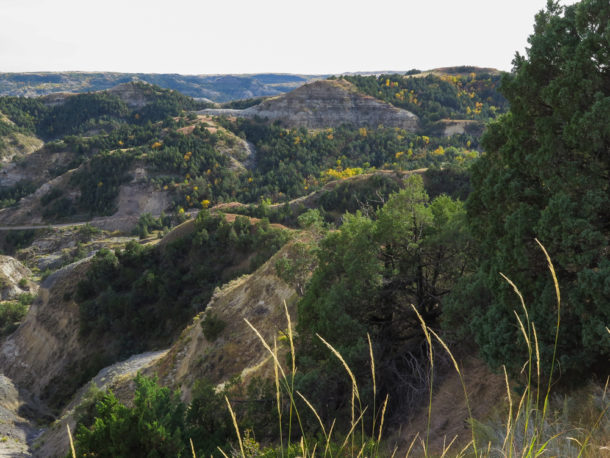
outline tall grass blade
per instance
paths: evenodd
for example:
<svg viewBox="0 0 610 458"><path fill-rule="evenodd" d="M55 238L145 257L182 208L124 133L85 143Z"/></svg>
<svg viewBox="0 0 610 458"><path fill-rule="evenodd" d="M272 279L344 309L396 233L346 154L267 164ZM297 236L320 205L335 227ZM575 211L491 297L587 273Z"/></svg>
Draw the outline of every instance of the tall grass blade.
<svg viewBox="0 0 610 458"><path fill-rule="evenodd" d="M542 243L538 239L534 239L540 247L547 259L548 267L551 273L555 289L557 301L557 319L554 345L547 391L544 406L542 418L544 419L548 405L548 398L550 394L554 369L556 358L556 354L558 345L559 331L561 319L561 297L559 285L554 267L554 266L548 253Z"/></svg>
<svg viewBox="0 0 610 458"><path fill-rule="evenodd" d="M463 377L462 372L458 364L449 348L442 338L433 330L429 328L429 331L436 339L442 346L449 356L452 362L460 380L461 385L463 390L468 413L472 425L473 423L473 417L469 399L466 386ZM474 432L474 428L471 428L472 436L472 442L474 450L475 456L477 453L477 449L475 436Z"/></svg>
<svg viewBox="0 0 610 458"><path fill-rule="evenodd" d="M295 352L293 336L292 331L291 318L288 310L286 301L283 301L284 305L285 313L287 319L288 331L288 335L290 347L291 368L290 393L294 393L294 382L296 370ZM294 406L292 402L289 407L289 431L288 438L289 442L292 432L293 410Z"/></svg>
<svg viewBox="0 0 610 458"><path fill-rule="evenodd" d="M333 419L331 426L329 430L328 435L326 442L323 456L326 457L330 445L330 441L335 424L336 419Z"/></svg>
<svg viewBox="0 0 610 458"><path fill-rule="evenodd" d="M347 435L338 452L337 451L337 456L341 456L341 453L347 444L347 443L353 435L353 433L357 425L362 419L363 416L367 409L367 407L365 407L362 411L359 416L356 420L352 425Z"/></svg>
<svg viewBox="0 0 610 458"><path fill-rule="evenodd" d="M547 447L550 442L563 434L564 433L559 433L554 435L542 444L538 450L536 452L534 456L537 457L543 454L545 451Z"/></svg>
<svg viewBox="0 0 610 458"><path fill-rule="evenodd" d="M292 330L291 318L290 314L288 310L286 301L284 301L284 305L285 313L287 321L288 329L288 334L290 347L291 357L291 366L292 372L293 376L296 372L295 351L293 335Z"/></svg>
<svg viewBox="0 0 610 458"><path fill-rule="evenodd" d="M528 371L527 375L528 379L525 393L527 394L527 399L525 412L524 431L524 436L527 436L530 420L532 400L531 390L532 384L532 354L533 354L530 334L533 323L530 322L529 315L525 302L521 293L517 286L506 276L501 273L500 274L512 287L514 291L518 296L526 317L527 327L527 333L523 323L516 311L512 310L518 322L526 343L528 351L528 359L521 370L523 371L527 365Z"/></svg>
<svg viewBox="0 0 610 458"><path fill-rule="evenodd" d="M398 447L396 444L393 450L392 455L391 454L390 458L394 458L398 449Z"/></svg>
<svg viewBox="0 0 610 458"><path fill-rule="evenodd" d="M274 336L274 356L275 354L274 363L274 377L276 392L276 400L278 416L279 434L280 446L281 454L282 458L283 458L284 454L283 439L282 422L281 399L281 395L278 365L276 362L278 360L277 355L277 341Z"/></svg>
<svg viewBox="0 0 610 458"><path fill-rule="evenodd" d="M331 351L340 361L343 365L347 372L351 380L353 389L359 398L357 385L355 377L351 370L345 361L340 353L330 344L323 338L319 334L315 334Z"/></svg>
<svg viewBox="0 0 610 458"><path fill-rule="evenodd" d="M191 446L191 450L193 458L197 458L196 455L195 448L194 450L194 445L192 439L193 438L189 438L190 446Z"/></svg>
<svg viewBox="0 0 610 458"><path fill-rule="evenodd" d="M272 356L281 374L284 379L287 379L286 375L278 359L276 354L275 354L259 332L247 319L243 319L246 323L255 333L265 348Z"/></svg>
<svg viewBox="0 0 610 458"><path fill-rule="evenodd" d="M529 316L527 308L523 297L520 291L514 282L509 278L501 272L499 272L499 275L503 277L505 281L510 284L514 291L518 296L520 300L521 305L525 313L527 322L529 322Z"/></svg>
<svg viewBox="0 0 610 458"><path fill-rule="evenodd" d="M373 413L372 436L374 436L375 429L376 423L376 392L377 394L376 385L375 362L372 345L371 339L369 333L367 333L367 338L369 347L370 363L371 371L373 386Z"/></svg>
<svg viewBox="0 0 610 458"><path fill-rule="evenodd" d="M561 297L559 285L554 267L550 257L546 249L542 243L536 238L535 241L540 247L544 253L547 260L548 266L552 276L555 288L558 306L559 306L561 301Z"/></svg>
<svg viewBox="0 0 610 458"><path fill-rule="evenodd" d="M516 312L516 311L513 310L513 312L519 324L520 328L525 340L528 347L529 348L531 348L531 344L527 333L525 330L525 328L520 318Z"/></svg>
<svg viewBox="0 0 610 458"><path fill-rule="evenodd" d="M380 443L382 435L384 422L385 414L389 397L389 395L386 395L386 396L382 409L379 431L377 439L377 442Z"/></svg>
<svg viewBox="0 0 610 458"><path fill-rule="evenodd" d="M325 429L324 425L318 413L311 403L309 402L303 394L298 391L296 391L297 395L301 397L301 398L311 410L318 421L322 430L324 436L326 440L328 440L328 436Z"/></svg>
<svg viewBox="0 0 610 458"><path fill-rule="evenodd" d="M238 439L242 457L246 458L245 457L245 456L242 439L241 440L241 435L239 429L234 412L228 399L226 395L225 398L229 410Z"/></svg>
<svg viewBox="0 0 610 458"><path fill-rule="evenodd" d="M416 441L419 436L419 432L417 432L415 436L414 436L406 453L405 458L407 458L409 457L414 445Z"/></svg>
<svg viewBox="0 0 610 458"><path fill-rule="evenodd" d="M428 345L430 366L430 386L429 391L428 414L427 424L426 431L426 439L425 443L424 452L427 453L427 447L429 439L430 427L431 423L432 407L433 383L434 368L433 351L431 339L429 334L427 325L418 311L412 303L411 306L417 316L419 320L425 336Z"/></svg>
<svg viewBox="0 0 610 458"><path fill-rule="evenodd" d="M428 452L427 445L422 438L420 438L420 442L422 447L423 455L424 457L428 457Z"/></svg>
<svg viewBox="0 0 610 458"><path fill-rule="evenodd" d="M468 448L472 445L472 441L469 441L458 454L457 456L459 457L464 456L464 454Z"/></svg>
<svg viewBox="0 0 610 458"><path fill-rule="evenodd" d="M67 423L66 425L67 431L69 439L69 441L71 449L71 453L73 458L76 458L76 453L72 436L69 425Z"/></svg>
<svg viewBox="0 0 610 458"><path fill-rule="evenodd" d="M304 429L298 411L295 407L295 403L293 386L288 380L288 378L279 361L278 355L273 352L258 330L246 319L244 320L248 325L255 333L265 348L271 355L281 375L287 390L290 400L291 412L294 412L297 418L298 423L302 433L304 433ZM290 442L291 433L291 429L289 429L289 435L288 439ZM291 427L292 417L291 418L289 428Z"/></svg>
<svg viewBox="0 0 610 458"><path fill-rule="evenodd" d="M325 340L318 334L316 335L331 351L340 361L343 365L351 379L352 383L351 408L351 432L355 427L357 423L355 416L355 398L357 398L360 406L360 419L364 412L360 403L360 399L357 385L355 377L352 372L348 365L345 361L341 354L330 344ZM352 440L353 442L353 435Z"/></svg>
<svg viewBox="0 0 610 458"><path fill-rule="evenodd" d="M540 398L541 369L541 361L540 357L539 344L536 330L535 325L532 321L532 328L534 339L534 345L536 357L536 369L537 373L536 392L536 411L538 416L538 410Z"/></svg>
<svg viewBox="0 0 610 458"><path fill-rule="evenodd" d="M450 449L451 447L458 437L458 435L455 435L454 437L448 445L443 447L443 451L440 457L441 458L445 457L445 456Z"/></svg>
<svg viewBox="0 0 610 458"><path fill-rule="evenodd" d="M512 403L513 405L512 397L510 389L509 381L506 368L503 364L503 369L506 387L508 399L509 407L509 411L508 415L507 424L506 435L503 444L502 449L506 451L507 442L512 445L512 440L508 441L512 434ZM512 448L511 446L508 454L509 458L512 456Z"/></svg>
<svg viewBox="0 0 610 458"><path fill-rule="evenodd" d="M356 457L356 458L360 458L362 455L364 451L366 444L367 443L363 443L363 444Z"/></svg>

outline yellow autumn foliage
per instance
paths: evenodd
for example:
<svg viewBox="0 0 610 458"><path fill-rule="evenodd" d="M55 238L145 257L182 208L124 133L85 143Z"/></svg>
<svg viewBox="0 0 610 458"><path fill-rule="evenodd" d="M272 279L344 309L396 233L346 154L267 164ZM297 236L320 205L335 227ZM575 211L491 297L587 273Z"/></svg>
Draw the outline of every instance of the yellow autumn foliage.
<svg viewBox="0 0 610 458"><path fill-rule="evenodd" d="M362 168L359 167L355 168L347 168L340 170L334 169L330 169L323 171L321 175L324 178L343 179L362 174L364 171Z"/></svg>

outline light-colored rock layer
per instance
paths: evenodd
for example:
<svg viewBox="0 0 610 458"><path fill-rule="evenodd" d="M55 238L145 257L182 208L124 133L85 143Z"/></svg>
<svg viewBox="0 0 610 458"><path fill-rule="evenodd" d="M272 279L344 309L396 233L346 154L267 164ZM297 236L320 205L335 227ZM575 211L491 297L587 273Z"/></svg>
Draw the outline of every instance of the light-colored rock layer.
<svg viewBox="0 0 610 458"><path fill-rule="evenodd" d="M257 116L273 121L278 120L284 125L290 127L302 127L310 129L337 127L343 124L351 124L357 127L368 127L375 128L379 126L399 128L414 132L417 128L419 120L415 114L358 92L352 84L344 80L322 80L304 85L288 94L266 100L260 104L243 110L226 110L210 109L201 111L200 114L234 116L251 118Z"/></svg>
<svg viewBox="0 0 610 458"><path fill-rule="evenodd" d="M11 300L17 298L18 295L28 292L35 292L36 286L28 280L32 275L31 271L17 260L8 256L0 256L0 300Z"/></svg>

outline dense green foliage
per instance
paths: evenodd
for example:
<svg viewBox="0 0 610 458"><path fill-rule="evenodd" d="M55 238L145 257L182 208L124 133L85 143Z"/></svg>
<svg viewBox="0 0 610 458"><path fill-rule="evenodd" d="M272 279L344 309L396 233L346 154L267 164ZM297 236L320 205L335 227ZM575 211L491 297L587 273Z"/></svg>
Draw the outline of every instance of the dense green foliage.
<svg viewBox="0 0 610 458"><path fill-rule="evenodd" d="M370 384L370 373L366 334L370 334L373 343L380 390L384 396L389 392L393 406L392 411L405 413L414 406L411 402L416 388L425 389L425 383L411 365L423 364L425 349L411 304L415 306L430 325L434 325L441 311L440 301L469 267L471 241L464 227L464 212L461 203L443 195L431 201L424 190L421 176L415 175L407 178L404 189L395 194L370 218L359 213L345 215L343 224L338 231L331 232L321 241L318 254L318 266L299 305L298 325L301 353L300 367L302 388L317 405L325 406L324 414L335 415L349 400L350 391L340 365L315 336L320 335L326 339L340 352L357 376Z"/></svg>
<svg viewBox="0 0 610 458"><path fill-rule="evenodd" d="M40 99L34 98L12 97L0 97L0 111L4 114L17 126L28 132L35 132L37 124L48 112L48 108L44 105Z"/></svg>
<svg viewBox="0 0 610 458"><path fill-rule="evenodd" d="M78 447L79 456L86 456L90 453L102 457L153 457L180 456L185 447L181 429L183 425L184 407L177 393L173 393L166 388L159 388L154 381L138 376L136 380L136 389L133 408L129 408L119 402L112 393L105 395L95 406L95 421L90 430L81 424L76 435L76 443Z"/></svg>
<svg viewBox="0 0 610 458"><path fill-rule="evenodd" d="M169 227L171 226L172 218L169 216L163 213L157 218L153 217L150 213L145 213L140 216L134 232L142 238L146 238L150 235L150 231L161 230L165 232L169 231Z"/></svg>
<svg viewBox="0 0 610 458"><path fill-rule="evenodd" d="M135 158L133 152L126 152L116 151L112 153L105 153L94 156L87 164L71 177L71 183L79 187L80 191L80 196L77 203L82 209L88 209L91 214L108 215L114 213L116 196L118 196L120 185L126 182L131 178L127 171Z"/></svg>
<svg viewBox="0 0 610 458"><path fill-rule="evenodd" d="M353 180L338 181L331 189L320 190L318 198L308 205L314 205L324 221L339 226L345 212L353 213L359 210L367 214L376 211L386 202L390 194L397 192L400 188L404 175L399 172L390 174L373 172ZM430 168L423 173L426 192L433 198L445 193L455 199L465 200L470 192L469 170L461 166L452 166L445 168ZM294 204L285 203L281 205L271 206L268 200L263 199L257 204L227 207L228 212L268 219L273 222L292 227L299 227L298 217L310 209L302 203Z"/></svg>
<svg viewBox="0 0 610 458"><path fill-rule="evenodd" d="M0 113L0 159L5 155L5 149L7 145L13 143L17 138L17 133L26 134L26 136L29 132L28 129L17 125L4 116L1 110Z"/></svg>
<svg viewBox="0 0 610 458"><path fill-rule="evenodd" d="M375 210L385 202L390 194L399 190L401 181L401 173L391 175L385 174L375 174L364 176L360 179L340 181L331 189L319 191L319 198L314 201L315 209L327 223L334 223L339 225L344 212L366 211ZM285 203L281 205L271 206L268 200L263 199L256 205L252 204L227 208L228 212L262 218L267 218L272 222L278 223L295 228L299 227L298 218L304 213L311 210L302 203L296 204Z"/></svg>
<svg viewBox="0 0 610 458"><path fill-rule="evenodd" d="M450 166L443 168L432 167L428 169L424 174L424 178L426 190L432 198L445 193L455 199L459 199L465 201L471 192L470 176L470 172L469 168L458 166Z"/></svg>
<svg viewBox="0 0 610 458"><path fill-rule="evenodd" d="M22 293L16 300L4 301L0 301L0 337L8 335L14 331L26 314L29 306L34 301L34 296L29 293ZM0 289L3 289L2 281L0 278Z"/></svg>
<svg viewBox="0 0 610 458"><path fill-rule="evenodd" d="M0 208L7 207L13 205L17 202L23 197L28 195L35 191L38 188L35 184L28 180L22 180L10 187L0 188Z"/></svg>
<svg viewBox="0 0 610 458"><path fill-rule="evenodd" d="M422 77L403 76L398 74L374 76L347 76L341 77L354 84L365 93L412 112L419 116L425 128L430 127L431 123L444 119L472 119L487 121L506 111L507 107L507 102L497 90L501 77L495 74L478 74L473 72L468 75L447 75L437 76L432 74Z"/></svg>
<svg viewBox="0 0 610 458"><path fill-rule="evenodd" d="M345 127L318 132L309 132L304 129L289 130L257 120L240 119L236 121L218 120L226 128L253 143L256 150L256 167L247 171L235 171L231 166L231 157L221 149L235 146L236 139L223 131L210 132L204 124L197 125L189 134L176 132L178 126L166 121L163 125L125 125L110 133L89 138L69 137L64 139L65 143L81 154L94 156L70 181L82 191L77 205L81 211L104 215L112 213L120 185L130 178L126 173L131 164L139 163L151 171L150 183L173 193L174 209L200 208L226 201L258 202L262 196L280 202L306 194L321 187L327 181L361 173L367 168L392 168L409 170L428 166L442 167L452 164L462 168L478 156L476 137L464 135L447 138L429 138L394 129L356 129ZM357 196L353 196L352 201L348 206L336 210L353 210ZM246 157L236 157L243 161Z"/></svg>
<svg viewBox="0 0 610 458"><path fill-rule="evenodd" d="M174 208L202 208L201 201L232 200L239 190L239 177L229 168L230 158L215 148L219 142L228 140L221 134L212 134L204 127L196 127L188 136L176 131L177 126L167 122L163 124L125 125L107 135L100 135L89 138L71 137L63 139L67 145L82 155L92 156L71 178L71 184L80 188L80 197L75 204L80 211L98 215L107 215L113 213L120 186L132 178L128 172L136 164L146 167L151 173L150 182L157 187L171 190L174 194Z"/></svg>
<svg viewBox="0 0 610 458"><path fill-rule="evenodd" d="M12 255L18 250L26 247L30 245L36 237L42 235L40 234L46 230L37 230L30 229L26 230L16 230L0 232L0 253Z"/></svg>
<svg viewBox="0 0 610 458"><path fill-rule="evenodd" d="M87 424L92 420L81 415L80 422L75 439L77 456L86 456L90 454L102 457L172 457L186 456L190 453L189 434L196 433L193 413L204 401L206 410L211 408L223 410L223 400L220 394L207 393L203 396L196 396L187 412L186 406L180 401L179 394L158 386L156 381L138 375L135 380L136 386L133 407L128 407L118 401L112 392L108 393L95 403L91 417L95 418L92 424ZM230 417L224 408L224 423L219 411L214 412L215 417L212 423L207 424L208 428L215 428L225 441L230 425ZM215 452L209 447L201 451L198 436L192 437L200 452ZM208 411L208 415L196 420L204 424L211 419Z"/></svg>
<svg viewBox="0 0 610 458"><path fill-rule="evenodd" d="M199 108L203 106L190 98L179 93L143 83L133 83L131 88L146 102L141 108L131 108L117 95L111 92L100 92L79 94L67 96L62 103L45 103L44 99L35 99L16 97L0 97L0 111L18 126L45 139L61 138L66 135L107 132L126 122L141 124L151 121L163 120L170 116L175 116L186 110Z"/></svg>
<svg viewBox="0 0 610 458"><path fill-rule="evenodd" d="M42 116L36 126L36 131L41 137L49 139L62 137L68 134L84 133L93 130L100 130L111 127L115 123L129 114L129 110L126 104L116 96L102 92L98 93L80 94L67 97L64 103L49 108L46 114Z"/></svg>
<svg viewBox="0 0 610 458"><path fill-rule="evenodd" d="M203 210L194 223L194 232L163 247L147 247L131 241L123 251L113 252L104 248L96 254L86 278L78 284L76 299L80 305L81 333L86 336L108 335L112 337L114 348L108 350L121 356L137 353L158 345L167 345L190 319L205 308L215 287L241 274L249 272L257 267L279 249L287 239L287 233L270 227L264 222L254 225L245 217L237 217L233 223L229 223L221 216L213 216ZM233 268L249 257L253 255L251 263L242 270Z"/></svg>
<svg viewBox="0 0 610 458"><path fill-rule="evenodd" d="M219 391L207 380L200 380L193 386L191 402L187 404L181 401L178 393L158 386L157 381L138 375L135 379L136 387L133 406L129 407L119 402L113 393L92 393L91 400L78 410L78 426L75 438L77 456L93 456L118 458L147 457L170 457L191 456L191 439L197 456L221 456L218 446L228 452L235 444L235 432L225 398L238 398L239 404L233 406L240 417L242 427L268 430L272 416L264 412L271 412L269 402L272 392L270 385L257 378L253 379L244 390L238 380L232 380Z"/></svg>
<svg viewBox="0 0 610 458"><path fill-rule="evenodd" d="M410 170L425 167L465 163L477 157L477 138L465 135L448 138L431 138L414 134L398 129L356 129L348 126L311 133L304 129L284 129L276 125L270 125L260 120L239 119L234 122L224 121L225 126L254 144L257 152L256 167L251 173L247 187L238 194L242 201L248 202L257 201L261 195L279 201L300 196L318 188L322 183L331 179L351 176L371 167Z"/></svg>
<svg viewBox="0 0 610 458"><path fill-rule="evenodd" d="M551 254L562 290L558 359L562 375L582 376L593 371L607 373L610 344L605 326L610 322L610 262L608 256L610 233L610 59L608 53L610 5L604 0L585 0L564 8L550 3L547 10L538 14L527 57L517 55L514 61L514 74L503 79L502 90L511 104L511 112L490 125L483 141L487 152L473 168L473 191L467 205L469 220L474 235L480 242L481 259L477 273L462 284L448 309L451 326L474 335L485 358L494 366L505 364L515 371L523 364L524 354L513 310L526 320L517 298L497 272L503 272L519 286L529 309L529 319L535 323L544 367L549 368L554 346L557 306L553 284L543 255L533 241L537 237Z"/></svg>
<svg viewBox="0 0 610 458"><path fill-rule="evenodd" d="M477 134L441 138L422 136L395 129L372 129L345 127L314 132L303 129L286 129L257 120L218 120L225 128L252 143L256 151L256 157L249 158L239 140L222 129L211 128L193 115L178 117L184 110L197 108L197 102L180 94L141 83L135 83L129 88L148 103L140 108L131 108L114 91L67 96L63 103L45 105L44 100L9 97L0 98L0 110L16 124L10 128L31 132L49 141L43 152L68 151L75 153L72 161L50 171L54 177L82 165L69 182L80 191L77 199L59 194L45 203L44 217L61 218L76 214L109 215L113 213L120 186L130 179L129 170L138 167L144 168L151 184L172 194L173 210L205 207L227 201L258 202L262 196L280 202L300 196L318 188L328 180L350 176L370 168L414 169L423 167L467 164L479 155ZM0 199L3 206L12 205L42 183L31 183L30 187L18 186L3 190ZM234 168L234 159L254 165L247 170ZM179 129L188 125L196 127L183 131Z"/></svg>

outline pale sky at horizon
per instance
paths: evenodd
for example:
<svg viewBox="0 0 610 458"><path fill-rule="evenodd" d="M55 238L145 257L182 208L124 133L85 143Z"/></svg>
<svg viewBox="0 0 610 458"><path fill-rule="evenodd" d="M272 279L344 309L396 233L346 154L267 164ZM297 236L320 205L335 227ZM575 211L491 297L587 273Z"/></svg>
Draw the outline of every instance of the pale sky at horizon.
<svg viewBox="0 0 610 458"><path fill-rule="evenodd" d="M211 2L207 0L146 0L0 0L0 72L67 71L108 71L144 73L220 74L225 73L266 73L337 74L342 72L422 69L460 65L471 65L509 70L516 51L523 54L529 36L533 31L534 15L546 6L546 0L386 0L375 2L332 0L291 1L287 0L228 0ZM561 0L561 5L574 4L575 0Z"/></svg>

